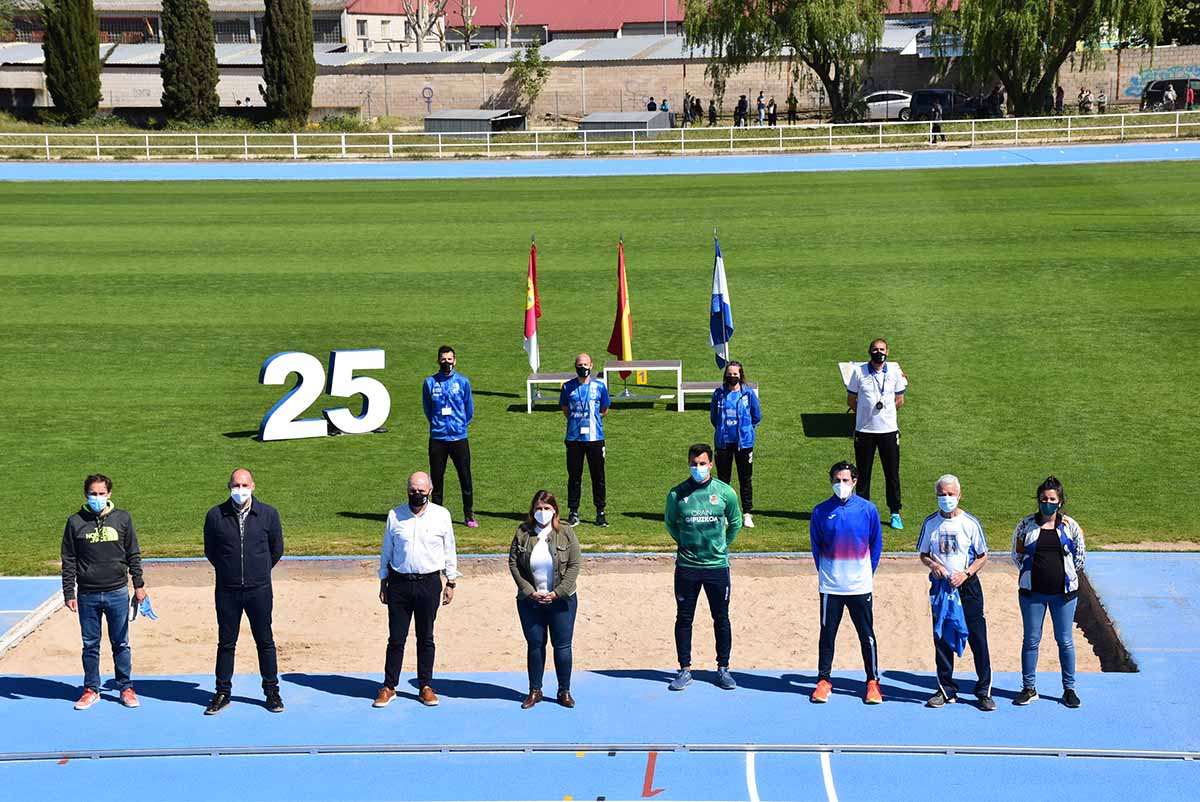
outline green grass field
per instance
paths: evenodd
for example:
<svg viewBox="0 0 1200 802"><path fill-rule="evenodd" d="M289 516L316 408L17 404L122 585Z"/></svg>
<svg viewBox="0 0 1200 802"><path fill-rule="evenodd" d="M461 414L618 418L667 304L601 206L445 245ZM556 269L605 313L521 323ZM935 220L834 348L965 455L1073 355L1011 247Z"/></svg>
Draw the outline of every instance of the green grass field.
<svg viewBox="0 0 1200 802"><path fill-rule="evenodd" d="M705 336L714 226L720 227L737 327L731 350L761 385L764 417L755 459L757 523L736 542L742 550L806 550L808 509L828 495L827 467L852 455L836 361L862 357L869 338L886 335L911 384L901 415L907 531L886 533L888 549L911 549L938 475L951 470L964 479L964 506L982 518L994 547L1004 549L1016 519L1031 510L1034 486L1051 471L1066 483L1071 509L1095 543L1200 540L1197 512L1195 345L1199 336L1200 164L1162 164L837 174L562 180L321 183L9 184L0 191L3 389L0 395L0 475L9 529L0 546L0 573L54 573L63 521L80 504L82 476L97 469L114 477L116 501L133 512L146 556L198 555L203 512L222 499L229 469L246 464L256 473L259 497L280 507L291 554L364 554L378 549L384 512L402 499L404 475L427 464L418 390L441 342L452 343L475 388L477 411L472 436L480 529L459 529L460 552L501 551L533 490L546 485L566 500L562 418L553 411L524 412L523 294L529 233L538 233L543 314L540 331L544 370L567 370L580 349L603 361L614 312L616 238L624 232L637 358L683 358L689 380L718 377ZM393 405L388 434L263 444L235 433L251 431L285 388L257 385L258 366L273 352L384 347ZM660 402L652 408L615 408L607 420L610 529L581 525L581 540L593 549L656 549L669 544L659 519L666 490L686 475L685 447L713 435L703 403L679 415ZM449 471L447 503L459 518L457 483Z"/></svg>

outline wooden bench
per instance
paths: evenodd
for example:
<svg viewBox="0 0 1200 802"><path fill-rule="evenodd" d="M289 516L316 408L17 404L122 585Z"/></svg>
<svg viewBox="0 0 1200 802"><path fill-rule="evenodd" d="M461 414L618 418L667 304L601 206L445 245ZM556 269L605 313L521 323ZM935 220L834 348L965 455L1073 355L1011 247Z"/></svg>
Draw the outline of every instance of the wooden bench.
<svg viewBox="0 0 1200 802"><path fill-rule="evenodd" d="M692 381L681 383L681 391L685 396L689 394L711 396L714 391L722 386L723 382L719 381ZM747 382L745 385L759 393L759 384L756 382Z"/></svg>
<svg viewBox="0 0 1200 802"><path fill-rule="evenodd" d="M541 385L554 385L560 388L565 383L576 377L575 373L561 372L563 373L537 373L529 374L526 381L527 395L527 414L531 414L533 402L533 387ZM557 397L554 404L557 406Z"/></svg>
<svg viewBox="0 0 1200 802"><path fill-rule="evenodd" d="M676 375L676 391L677 411L682 412L684 408L682 386L682 360L632 360L630 361L609 361L604 364L602 371L603 378L610 388L609 374L615 372L660 371L673 371Z"/></svg>

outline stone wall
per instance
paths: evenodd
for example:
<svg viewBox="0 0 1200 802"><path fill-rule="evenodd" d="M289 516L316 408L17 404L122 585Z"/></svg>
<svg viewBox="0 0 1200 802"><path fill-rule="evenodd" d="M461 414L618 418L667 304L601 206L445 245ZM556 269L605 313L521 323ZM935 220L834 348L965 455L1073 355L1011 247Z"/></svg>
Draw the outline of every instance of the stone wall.
<svg viewBox="0 0 1200 802"><path fill-rule="evenodd" d="M428 107L422 93L428 87L434 95L428 104L430 110L513 106L513 87L504 64L452 64L368 65L319 69L314 88L315 118L329 112L359 111L363 116L420 119ZM577 117L596 111L632 111L644 109L648 99L668 97L678 112L685 91L700 96L706 105L712 94L701 60L669 62L600 62L555 64L531 115L533 125L550 115ZM1106 90L1111 103L1137 104L1145 83L1162 77L1200 77L1200 47L1164 47L1123 52L1118 73L1117 53L1107 52L1103 63L1084 72L1075 56L1062 67L1059 77L1070 103L1081 87ZM105 68L102 75L102 107L151 108L159 106L161 87L157 65ZM933 60L885 53L875 63L867 89L914 89L930 85L955 86L957 71L936 82ZM728 81L722 114L729 116L739 94L746 94L752 105L759 91L775 98L783 114L790 81L785 64L767 61L742 70ZM251 99L252 106L261 106L261 71L253 68L223 68L218 90L223 106L235 106L235 100ZM41 72L16 65L0 68L0 87L38 89L38 105L49 105ZM811 75L797 87L801 109L816 109L820 101L819 84Z"/></svg>

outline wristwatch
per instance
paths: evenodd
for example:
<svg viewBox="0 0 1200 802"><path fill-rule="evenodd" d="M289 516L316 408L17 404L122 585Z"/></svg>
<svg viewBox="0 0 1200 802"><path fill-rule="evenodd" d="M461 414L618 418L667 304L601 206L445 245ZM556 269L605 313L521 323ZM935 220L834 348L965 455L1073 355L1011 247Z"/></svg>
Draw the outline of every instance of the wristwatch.
<svg viewBox="0 0 1200 802"><path fill-rule="evenodd" d="M447 581L445 586L452 589L456 587L456 582L452 581Z"/></svg>

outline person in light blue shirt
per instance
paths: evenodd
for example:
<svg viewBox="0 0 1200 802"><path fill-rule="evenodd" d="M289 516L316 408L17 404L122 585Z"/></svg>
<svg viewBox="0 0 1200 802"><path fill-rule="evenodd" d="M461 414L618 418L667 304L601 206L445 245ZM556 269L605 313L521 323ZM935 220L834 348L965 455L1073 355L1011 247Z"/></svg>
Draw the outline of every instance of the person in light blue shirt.
<svg viewBox="0 0 1200 802"><path fill-rule="evenodd" d="M432 486L431 501L440 507L443 502L444 478L448 459L453 461L459 481L462 494L464 518L466 525L473 528L478 526L473 514L473 484L471 472L471 458L468 440L468 428L473 418L473 397L469 379L456 371L456 353L450 345L442 345L438 351L438 372L426 378L422 390L422 404L430 429L428 448Z"/></svg>
<svg viewBox="0 0 1200 802"><path fill-rule="evenodd" d="M715 431L716 467L718 479L727 484L731 482L733 465L737 465L740 498L744 527L754 528L752 516L753 501L752 473L756 428L762 417L757 393L746 384L744 368L739 361L731 361L726 364L723 383L711 396L710 419Z"/></svg>
<svg viewBox="0 0 1200 802"><path fill-rule="evenodd" d="M930 570L931 600L937 591L957 592L977 675L974 691L981 710L993 711L997 708L991 696L991 671L982 586L977 575L988 559L988 548L982 524L959 505L962 493L960 480L952 474L944 474L934 485L939 510L926 517L922 525L917 547L921 562ZM944 637L939 637L935 611L934 632L935 658L939 688L926 703L927 707L938 708L957 702L958 686L953 676L955 649Z"/></svg>
<svg viewBox="0 0 1200 802"><path fill-rule="evenodd" d="M603 421L611 405L610 395L604 381L591 376L592 360L588 354L582 353L576 357L575 366L577 377L565 383L562 388L559 402L567 422L565 443L568 478L569 525L576 526L580 520L578 512L581 498L582 473L585 457L592 485L593 499L597 512L595 524L602 527L608 526L606 515L605 459L606 455Z"/></svg>

